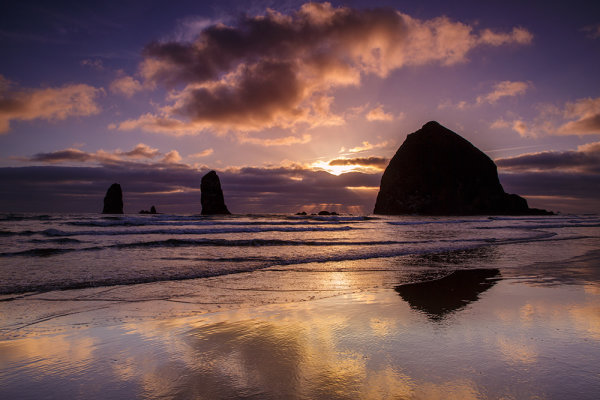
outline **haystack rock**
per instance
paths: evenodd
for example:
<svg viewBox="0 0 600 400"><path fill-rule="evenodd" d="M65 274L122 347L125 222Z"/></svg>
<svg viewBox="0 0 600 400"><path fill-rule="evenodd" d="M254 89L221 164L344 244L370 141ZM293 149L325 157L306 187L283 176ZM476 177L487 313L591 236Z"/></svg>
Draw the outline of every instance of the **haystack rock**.
<svg viewBox="0 0 600 400"><path fill-rule="evenodd" d="M104 199L104 205L102 213L105 214L123 214L123 204L122 191L121 186L117 183L113 183L109 188Z"/></svg>
<svg viewBox="0 0 600 400"><path fill-rule="evenodd" d="M518 195L505 193L499 181L495 163L486 155L462 137L434 121L430 121L417 131L408 135L405 141L390 161L382 177L374 211L375 214L397 215L404 214L437 215L521 215L552 214L548 211L529 208L526 200Z"/></svg>
<svg viewBox="0 0 600 400"><path fill-rule="evenodd" d="M225 205L224 198L219 178L215 171L211 171L202 177L201 182L201 193L202 215L227 214L231 214Z"/></svg>

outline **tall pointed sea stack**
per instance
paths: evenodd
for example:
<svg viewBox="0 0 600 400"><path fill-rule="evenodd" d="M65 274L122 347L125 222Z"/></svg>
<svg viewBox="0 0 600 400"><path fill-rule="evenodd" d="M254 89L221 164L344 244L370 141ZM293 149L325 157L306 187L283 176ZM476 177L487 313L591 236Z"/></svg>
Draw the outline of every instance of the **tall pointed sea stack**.
<svg viewBox="0 0 600 400"><path fill-rule="evenodd" d="M391 160L382 177L374 213L391 215L410 214L433 215L476 215L481 214L504 215L549 214L548 211L529 208L525 199L517 195L505 193L499 181L495 163L486 155L462 137L434 121L430 121L417 131L408 135L405 141Z"/></svg>
<svg viewBox="0 0 600 400"><path fill-rule="evenodd" d="M122 191L121 186L117 183L113 183L109 188L104 199L104 205L102 213L105 214L123 214L123 206Z"/></svg>
<svg viewBox="0 0 600 400"><path fill-rule="evenodd" d="M211 171L202 177L201 182L201 199L202 209L201 214L204 215L227 214L231 214L225 205L224 198L219 178L215 171Z"/></svg>

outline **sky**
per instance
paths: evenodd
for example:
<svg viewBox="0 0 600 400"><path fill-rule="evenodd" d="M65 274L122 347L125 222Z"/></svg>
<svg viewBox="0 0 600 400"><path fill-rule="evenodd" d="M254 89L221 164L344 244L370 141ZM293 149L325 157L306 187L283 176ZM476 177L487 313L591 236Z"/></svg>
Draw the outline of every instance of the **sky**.
<svg viewBox="0 0 600 400"><path fill-rule="evenodd" d="M218 171L228 208L234 213L268 213L327 210L356 214L372 213L383 169L407 136L432 119L466 138L495 161L504 191L523 195L531 206L566 213L600 213L600 3L587 1L348 1L344 2L264 1L122 1L93 4L77 1L34 1L2 2L0 12L0 212L100 212L105 192L114 181L122 184L126 214L156 206L159 212L200 213L200 177L210 170Z"/></svg>

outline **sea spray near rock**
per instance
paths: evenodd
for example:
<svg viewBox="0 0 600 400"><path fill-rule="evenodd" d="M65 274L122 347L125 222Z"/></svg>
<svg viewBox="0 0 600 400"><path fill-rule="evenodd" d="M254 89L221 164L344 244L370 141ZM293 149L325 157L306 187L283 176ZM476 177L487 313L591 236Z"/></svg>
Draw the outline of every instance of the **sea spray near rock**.
<svg viewBox="0 0 600 400"><path fill-rule="evenodd" d="M202 208L201 215L208 215L231 214L227 208L224 201L224 197L219 178L215 171L210 171L201 178L201 200Z"/></svg>
<svg viewBox="0 0 600 400"><path fill-rule="evenodd" d="M122 191L121 186L117 183L113 183L109 188L104 199L104 205L102 213L105 214L123 214L123 204Z"/></svg>
<svg viewBox="0 0 600 400"><path fill-rule="evenodd" d="M490 158L464 138L434 121L430 121L417 131L408 135L406 139L395 155L390 161L382 177L374 211L375 214L395 215L408 214L433 215L476 215L480 214L513 215L536 215L552 214L544 210L529 208L525 199L515 194L506 194L499 181L496 166Z"/></svg>

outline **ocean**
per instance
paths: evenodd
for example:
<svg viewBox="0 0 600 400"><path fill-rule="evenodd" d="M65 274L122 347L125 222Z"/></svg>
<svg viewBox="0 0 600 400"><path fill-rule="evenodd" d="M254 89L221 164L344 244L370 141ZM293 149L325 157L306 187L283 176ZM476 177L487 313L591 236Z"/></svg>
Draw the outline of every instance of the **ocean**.
<svg viewBox="0 0 600 400"><path fill-rule="evenodd" d="M596 215L562 215L538 217L515 217L479 216L469 217L363 216L341 215L326 216L310 215L241 215L210 217L195 215L109 215L87 214L42 215L30 214L2 214L0 218L0 295L21 293L195 279L265 270L316 272L322 270L359 272L365 275L394 275L389 284L400 284L447 274L458 268L467 268L485 263L492 267L512 268L537 262L540 254L554 253L560 248L559 257L576 256L584 250L599 250L600 217ZM442 262L440 255L446 255L446 262ZM374 287L384 284L378 279ZM431 261L437 255L437 261Z"/></svg>

